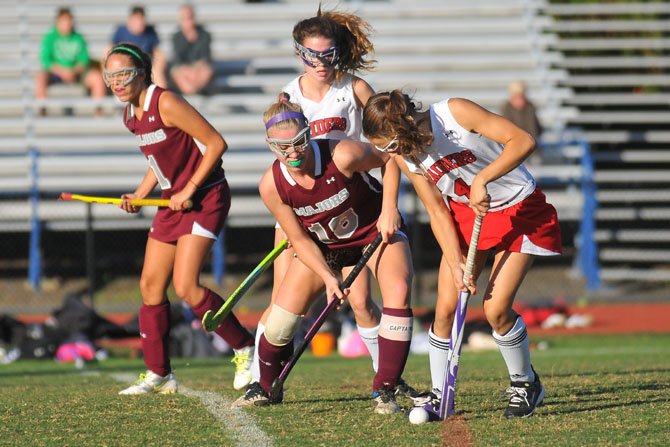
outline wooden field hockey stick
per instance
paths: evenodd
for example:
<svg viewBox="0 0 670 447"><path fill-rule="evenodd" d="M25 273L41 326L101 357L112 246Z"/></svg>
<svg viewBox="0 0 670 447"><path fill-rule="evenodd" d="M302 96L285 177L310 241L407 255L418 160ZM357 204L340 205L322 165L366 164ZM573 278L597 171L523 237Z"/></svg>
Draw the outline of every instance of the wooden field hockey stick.
<svg viewBox="0 0 670 447"><path fill-rule="evenodd" d="M205 331L212 331L216 330L230 313L235 305L244 295L255 282L267 269L288 245L288 240L283 240L263 259L228 298L216 313L209 310L203 315L202 322L202 326Z"/></svg>
<svg viewBox="0 0 670 447"><path fill-rule="evenodd" d="M284 382L304 351L333 310L336 309L339 300L335 297L324 309L311 326L300 344L295 350L293 354L283 368L279 376L273 382L270 392L270 400L273 402L279 402ZM366 248L361 257L352 270L343 282L341 286L342 290L349 288L371 257L382 241L382 235L378 234L371 244Z"/></svg>
<svg viewBox="0 0 670 447"><path fill-rule="evenodd" d="M88 203L109 204L119 205L125 201L134 206L146 206L169 207L170 201L169 199L127 199L112 197L100 197L74 194L70 193L62 192L59 197L59 200L70 201L76 200ZM190 199L183 202L182 209L192 209L193 203Z"/></svg>
<svg viewBox="0 0 670 447"><path fill-rule="evenodd" d="M460 292L451 331L450 344L450 348L442 391L438 416L442 420L454 414L454 401L459 360L463 339L465 324L465 319L470 292L469 290ZM475 260L483 216L477 216L474 222L471 239L467 255L463 281L468 285L474 269Z"/></svg>

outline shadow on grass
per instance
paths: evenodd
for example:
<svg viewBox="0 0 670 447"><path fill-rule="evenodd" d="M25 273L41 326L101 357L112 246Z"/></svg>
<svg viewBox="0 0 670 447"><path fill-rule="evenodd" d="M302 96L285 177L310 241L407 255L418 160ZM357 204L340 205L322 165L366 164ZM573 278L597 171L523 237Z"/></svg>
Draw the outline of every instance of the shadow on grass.
<svg viewBox="0 0 670 447"><path fill-rule="evenodd" d="M371 397L339 397L337 398L330 398L308 399L292 399L287 401L285 400L283 404L286 405L300 405L309 404L332 403L345 403L352 402L371 401Z"/></svg>
<svg viewBox="0 0 670 447"><path fill-rule="evenodd" d="M555 416L558 415L572 415L578 413L583 413L601 410L606 410L620 408L634 408L646 406L655 403L667 403L668 399L662 396L660 396L653 398L649 398L642 400L638 400L622 402L614 402L610 399L602 399L604 402L605 400L609 403L600 405L591 405L580 407L575 406L573 403L565 404L548 402L544 407L544 411L540 411L539 415Z"/></svg>
<svg viewBox="0 0 670 447"><path fill-rule="evenodd" d="M655 403L667 403L670 389L670 384L655 383L651 384L639 383L641 384L613 384L609 386L589 387L580 388L576 387L563 388L563 392L550 394L538 408L536 416L553 416L619 408L634 408ZM503 413L506 401L501 400L498 408L480 408L474 411L470 410L462 410L458 413L469 419L476 419L489 418L497 413ZM620 395L623 387L631 396L640 393L656 393L643 400L628 400L625 395L615 400L611 397ZM487 401L487 407L491 401Z"/></svg>
<svg viewBox="0 0 670 447"><path fill-rule="evenodd" d="M667 369L663 368L656 368L654 369L650 369L630 370L613 372L611 371L588 371L576 373L546 373L542 375L543 383L546 379L559 378L579 378L595 376L624 376L628 377L632 374L648 374L667 373Z"/></svg>

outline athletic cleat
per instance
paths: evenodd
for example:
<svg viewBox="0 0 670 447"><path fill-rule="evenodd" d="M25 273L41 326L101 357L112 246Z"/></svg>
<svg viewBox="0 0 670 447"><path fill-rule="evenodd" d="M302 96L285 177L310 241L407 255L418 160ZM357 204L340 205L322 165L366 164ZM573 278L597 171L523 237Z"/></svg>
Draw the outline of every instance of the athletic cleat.
<svg viewBox="0 0 670 447"><path fill-rule="evenodd" d="M418 391L408 384L401 378L399 378L396 385L394 392L397 397L405 397L409 398L413 400L421 394Z"/></svg>
<svg viewBox="0 0 670 447"><path fill-rule="evenodd" d="M537 373L535 373L535 382L511 382L510 386L504 392L510 396L508 406L504 413L507 418L513 418L517 417L524 418L529 417L533 415L537 406L541 405L543 401L545 393L544 388Z"/></svg>
<svg viewBox="0 0 670 447"><path fill-rule="evenodd" d="M377 405L374 410L375 413L382 414L392 414L401 410L396 401L395 394L395 389L383 388L383 389L374 391L372 396Z"/></svg>
<svg viewBox="0 0 670 447"><path fill-rule="evenodd" d="M120 395L138 395L155 393L158 394L173 394L177 392L178 388L177 382L174 374L170 373L166 376L163 377L149 370L145 373L141 373L138 380L129 387L119 392Z"/></svg>
<svg viewBox="0 0 670 447"><path fill-rule="evenodd" d="M235 390L239 390L243 389L252 382L251 366L254 354L254 346L249 346L234 351L234 355L231 361L236 367L233 387Z"/></svg>
<svg viewBox="0 0 670 447"><path fill-rule="evenodd" d="M253 382L248 385L244 395L238 398L231 406L231 408L238 408L250 406L266 406L271 404L269 395L261 386L259 382Z"/></svg>
<svg viewBox="0 0 670 447"><path fill-rule="evenodd" d="M412 398L414 407L425 407L429 405L439 409L440 403L441 393L439 389L434 389L429 392L418 393L415 397Z"/></svg>

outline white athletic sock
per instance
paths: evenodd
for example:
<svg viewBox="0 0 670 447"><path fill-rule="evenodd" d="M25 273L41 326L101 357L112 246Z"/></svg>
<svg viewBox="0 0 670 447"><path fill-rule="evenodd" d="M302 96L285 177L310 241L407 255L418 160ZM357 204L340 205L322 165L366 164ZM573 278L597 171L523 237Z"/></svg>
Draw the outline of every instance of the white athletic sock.
<svg viewBox="0 0 670 447"><path fill-rule="evenodd" d="M258 348L261 336L264 332L265 325L259 322L257 326L255 337L255 348L252 363L250 370L252 378L252 382L259 382L260 380L259 352Z"/></svg>
<svg viewBox="0 0 670 447"><path fill-rule="evenodd" d="M493 336L497 344L507 366L511 381L527 381L531 382L535 380L535 375L531 366L529 341L526 326L521 316L518 316L512 329L503 336L493 331Z"/></svg>
<svg viewBox="0 0 670 447"><path fill-rule="evenodd" d="M441 338L434 334L432 324L429 330L429 360L433 392L437 391L441 392L444 384L444 378L446 373L450 347L450 339Z"/></svg>
<svg viewBox="0 0 670 447"><path fill-rule="evenodd" d="M365 328L357 325L357 329L362 340L371 356L373 369L375 373L378 371L379 349L378 342L379 325L369 328Z"/></svg>

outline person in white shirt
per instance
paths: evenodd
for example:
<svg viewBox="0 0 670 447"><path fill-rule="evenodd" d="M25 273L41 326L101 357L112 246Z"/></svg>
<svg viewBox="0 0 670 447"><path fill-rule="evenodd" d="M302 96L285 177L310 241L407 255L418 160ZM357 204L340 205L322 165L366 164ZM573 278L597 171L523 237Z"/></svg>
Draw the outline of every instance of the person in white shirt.
<svg viewBox="0 0 670 447"><path fill-rule="evenodd" d="M409 96L398 90L372 96L365 107L363 117L363 133L379 150L391 153L402 171L407 175L426 208L433 232L443 252L440 266L438 292L435 318L430 330L430 361L434 400L441 394L450 343L449 339L459 292L467 287L475 292L474 281L467 285L463 281L464 254L467 249L476 215L484 216L472 280L476 281L490 251L494 252L492 272L484 292L483 305L485 314L508 369L511 385L507 390L510 396L505 416L509 418L531 416L544 398L544 387L531 365L528 336L524 321L512 308L515 295L535 257L561 254L561 239L556 210L545 201L545 196L522 163L536 148L533 137L506 119L462 98L445 99L422 112Z"/></svg>

